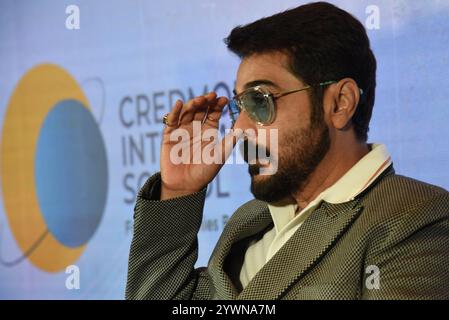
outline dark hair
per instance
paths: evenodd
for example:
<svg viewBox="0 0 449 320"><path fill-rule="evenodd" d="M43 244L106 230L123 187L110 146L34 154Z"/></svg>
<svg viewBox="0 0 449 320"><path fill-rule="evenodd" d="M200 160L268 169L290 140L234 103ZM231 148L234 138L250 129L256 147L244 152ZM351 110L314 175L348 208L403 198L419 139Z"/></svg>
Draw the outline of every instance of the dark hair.
<svg viewBox="0 0 449 320"><path fill-rule="evenodd" d="M364 92L352 120L357 138L362 141L366 141L375 98L376 74L376 61L364 26L349 13L331 4L324 2L316 2L294 8L256 21L247 25L234 28L225 40L228 48L242 58L258 53L277 51L285 52L290 58L290 71L310 86L324 81L337 80L348 77L353 79ZM312 115L312 121L323 118L322 101L325 88L318 86L313 86L310 94L313 105L318 106Z"/></svg>

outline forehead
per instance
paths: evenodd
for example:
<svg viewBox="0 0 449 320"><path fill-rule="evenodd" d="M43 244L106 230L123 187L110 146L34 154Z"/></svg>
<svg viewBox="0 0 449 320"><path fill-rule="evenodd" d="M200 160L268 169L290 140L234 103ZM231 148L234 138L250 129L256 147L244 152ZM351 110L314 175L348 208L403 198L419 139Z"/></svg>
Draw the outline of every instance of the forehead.
<svg viewBox="0 0 449 320"><path fill-rule="evenodd" d="M271 52L267 53L254 54L244 58L240 63L237 74L236 89L239 92L244 90L246 84L252 82L260 80L268 80L276 84L281 88L301 84L301 81L290 72L288 67L289 63L289 59L286 54L279 52Z"/></svg>

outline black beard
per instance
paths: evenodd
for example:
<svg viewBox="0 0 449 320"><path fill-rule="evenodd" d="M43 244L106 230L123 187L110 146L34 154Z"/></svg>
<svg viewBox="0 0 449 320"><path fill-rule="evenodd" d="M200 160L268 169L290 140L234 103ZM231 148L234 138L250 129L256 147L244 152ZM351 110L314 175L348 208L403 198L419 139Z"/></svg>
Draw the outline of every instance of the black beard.
<svg viewBox="0 0 449 320"><path fill-rule="evenodd" d="M330 140L328 128L323 122L319 128L302 130L302 132L295 132L282 139L283 148L279 147L279 155L278 170L274 175L260 177L259 181L255 181L255 177L259 172L259 167L256 165L249 165L249 172L251 176L251 191L256 199L271 203L280 201L290 196L301 189L310 175L316 168L328 151L330 147ZM280 150L284 150L282 155Z"/></svg>

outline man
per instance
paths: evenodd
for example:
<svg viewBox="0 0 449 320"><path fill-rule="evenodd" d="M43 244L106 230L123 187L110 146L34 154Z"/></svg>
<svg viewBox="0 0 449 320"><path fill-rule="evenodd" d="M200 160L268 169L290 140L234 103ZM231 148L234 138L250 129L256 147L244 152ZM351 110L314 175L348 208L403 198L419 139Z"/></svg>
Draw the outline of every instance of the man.
<svg viewBox="0 0 449 320"><path fill-rule="evenodd" d="M169 158L177 143L170 141L170 134L179 128L191 133L194 121L202 120L202 129L217 128L221 112L228 101L211 93L184 103L178 101L166 119L161 155L161 173L150 178L140 192L135 209L134 236L131 247L126 298L131 299L437 299L449 297L449 193L443 189L395 174L386 146L379 144L367 144L367 135L375 96L376 64L364 26L348 13L330 4L321 2L305 5L234 29L226 40L229 49L242 58L237 74L236 96L229 106L236 117L234 129L257 131L261 128L278 131L277 172L268 176L260 173L266 164L256 161L250 163L251 189L256 199L245 204L235 212L225 227L206 268L194 269L197 256L197 234L200 228L207 184L215 177L222 165L217 163L176 164ZM257 134L246 138L247 145L263 145ZM267 140L263 146L273 154L274 141ZM231 150L223 143L222 153L227 156ZM205 142L191 139L192 148Z"/></svg>

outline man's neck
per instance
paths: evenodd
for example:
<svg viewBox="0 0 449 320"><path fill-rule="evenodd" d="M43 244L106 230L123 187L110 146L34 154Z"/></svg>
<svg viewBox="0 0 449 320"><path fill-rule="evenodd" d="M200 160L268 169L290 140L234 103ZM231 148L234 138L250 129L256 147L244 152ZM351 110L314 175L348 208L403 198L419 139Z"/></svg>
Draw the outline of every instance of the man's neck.
<svg viewBox="0 0 449 320"><path fill-rule="evenodd" d="M357 143L350 146L338 145L331 147L329 151L298 192L292 195L298 205L299 212L304 208L322 192L334 184L362 158L370 151L369 146L365 143Z"/></svg>

